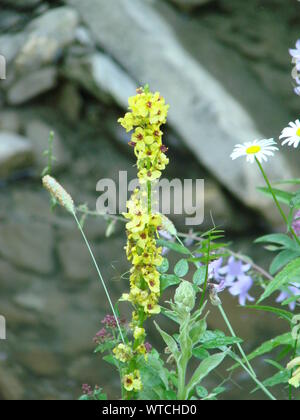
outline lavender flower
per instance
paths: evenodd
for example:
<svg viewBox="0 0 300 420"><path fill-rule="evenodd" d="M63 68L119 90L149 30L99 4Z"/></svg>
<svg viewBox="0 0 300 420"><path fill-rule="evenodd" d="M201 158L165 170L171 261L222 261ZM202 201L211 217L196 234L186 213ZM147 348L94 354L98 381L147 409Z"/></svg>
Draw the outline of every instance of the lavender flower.
<svg viewBox="0 0 300 420"><path fill-rule="evenodd" d="M239 260L236 260L233 256L229 258L227 265L219 269L219 275L225 276L225 287L229 287L229 293L235 296L239 296L239 301L240 305L245 306L248 299L252 303L255 299L248 293L253 285L253 281L251 277L245 274L251 269L251 264L243 264L243 262Z"/></svg>
<svg viewBox="0 0 300 420"><path fill-rule="evenodd" d="M281 292L276 301L278 303L280 303L294 296L299 296L300 299L300 293L299 284L295 283L294 283L285 290ZM296 301L294 301L289 303L289 307L291 311L294 311L296 307Z"/></svg>
<svg viewBox="0 0 300 420"><path fill-rule="evenodd" d="M240 281L250 269L251 268L251 264L243 264L241 260L237 260L232 256L231 256L228 261L228 265L224 267L219 270L219 274L224 275L225 275L226 284L227 286L231 286L234 282L236 280Z"/></svg>
<svg viewBox="0 0 300 420"><path fill-rule="evenodd" d="M243 275L245 276L241 276L239 280L232 285L229 289L229 293L233 295L234 296L239 296L239 303L241 306L245 306L247 301L253 302L256 300L247 292L249 292L253 285L253 281L251 277L247 276Z"/></svg>
<svg viewBox="0 0 300 420"><path fill-rule="evenodd" d="M296 43L296 49L290 49L289 52L290 54L294 59L296 63L296 66L297 70L300 70L300 38Z"/></svg>
<svg viewBox="0 0 300 420"><path fill-rule="evenodd" d="M298 237L299 235L300 237L300 210L298 210L295 215L292 226L294 230ZM300 91L300 86L299 89Z"/></svg>
<svg viewBox="0 0 300 420"><path fill-rule="evenodd" d="M223 262L223 258L220 258L214 261L209 264L208 271L209 279L213 279L218 282L221 283L223 280L223 278L221 274L222 266Z"/></svg>

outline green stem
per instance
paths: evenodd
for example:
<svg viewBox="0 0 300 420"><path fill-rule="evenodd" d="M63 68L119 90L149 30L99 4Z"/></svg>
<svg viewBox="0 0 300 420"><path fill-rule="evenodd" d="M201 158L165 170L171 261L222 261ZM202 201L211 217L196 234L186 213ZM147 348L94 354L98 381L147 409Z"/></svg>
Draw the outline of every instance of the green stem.
<svg viewBox="0 0 300 420"><path fill-rule="evenodd" d="M295 345L294 350L293 358L292 360L296 358L298 345L299 340L299 336L295 341ZM291 402L292 398L292 385L289 385L289 399ZM292 369L290 379L292 379L293 375L293 371Z"/></svg>
<svg viewBox="0 0 300 420"><path fill-rule="evenodd" d="M218 307L223 318L233 338L237 338L237 337L229 320L226 314L222 305L218 305ZM237 346L244 360L252 374L253 375L256 377L256 374L253 369L249 362L247 357L242 347L238 342L237 345Z"/></svg>
<svg viewBox="0 0 300 420"><path fill-rule="evenodd" d="M279 203L279 202L274 192L270 182L261 164L257 158L255 158L257 164L260 170L267 185L275 203L282 217L290 232L300 247L300 240L292 227L293 226L290 226L287 218Z"/></svg>
<svg viewBox="0 0 300 420"><path fill-rule="evenodd" d="M257 377L252 375L251 371L248 370L248 369L241 360L238 360L238 362L249 375L262 391L267 395L270 400L275 401L276 401L276 399L264 385L264 384L259 381Z"/></svg>
<svg viewBox="0 0 300 420"><path fill-rule="evenodd" d="M117 316L113 305L107 288L103 278L100 270L93 253L86 236L75 213L74 211L73 215L75 220L82 235L89 252L100 279L105 292L109 303L113 314L116 321L117 326L123 343L125 344L125 342L122 331L120 326L119 321Z"/></svg>
<svg viewBox="0 0 300 420"><path fill-rule="evenodd" d="M205 298L208 282L209 273L209 269L210 253L210 246L211 244L210 237L209 235L208 248L207 256L206 267L206 272L204 285L202 294L200 302L200 308L202 308Z"/></svg>

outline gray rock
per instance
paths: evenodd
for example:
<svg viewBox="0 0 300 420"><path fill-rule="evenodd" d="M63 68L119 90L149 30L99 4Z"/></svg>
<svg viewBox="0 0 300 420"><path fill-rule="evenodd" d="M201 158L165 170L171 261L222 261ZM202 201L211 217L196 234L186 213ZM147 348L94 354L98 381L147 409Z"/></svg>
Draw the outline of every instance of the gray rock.
<svg viewBox="0 0 300 420"><path fill-rule="evenodd" d="M47 65L51 64L57 60L65 47L69 45L75 38L75 34L78 21L78 16L75 10L68 7L60 7L46 12L39 17L32 21L27 30L28 36L25 35L25 41L16 59L16 65L20 72L31 69L38 69L43 65Z"/></svg>
<svg viewBox="0 0 300 420"><path fill-rule="evenodd" d="M32 146L29 141L25 138L16 134L11 133L7 132L0 132L0 177L6 177L10 175L15 170L24 168L28 166L32 163L33 157L33 151Z"/></svg>
<svg viewBox="0 0 300 420"><path fill-rule="evenodd" d="M205 5L215 0L169 0L173 3L179 6L183 9L189 10L197 7Z"/></svg>
<svg viewBox="0 0 300 420"><path fill-rule="evenodd" d="M229 157L235 144L262 137L250 115L244 109L203 66L193 59L178 42L172 29L164 19L158 15L149 2L141 2L137 0L116 0L114 9L106 0L90 0L88 9L81 0L68 0L68 3L76 8L89 28L97 43L116 59L129 73L132 77L142 84L149 83L153 90L160 90L170 105L169 121L198 159L225 186L249 206L263 210L270 205L258 200L255 186L261 182L260 174L254 166L246 165L242 160L233 163ZM290 166L278 154L270 168L269 174L275 178L281 178L283 173L288 178L291 174Z"/></svg>
<svg viewBox="0 0 300 420"><path fill-rule="evenodd" d="M20 400L23 398L25 390L21 381L18 375L11 369L1 364L0 367L0 391L1 397L5 400Z"/></svg>
<svg viewBox="0 0 300 420"><path fill-rule="evenodd" d="M78 121L80 117L80 113L83 106L83 102L78 88L74 83L70 82L66 82L60 91L59 98L59 107L61 111L69 120L74 122Z"/></svg>
<svg viewBox="0 0 300 420"><path fill-rule="evenodd" d="M49 135L52 130L52 127L43 121L37 119L33 119L28 122L26 126L26 135L30 140L33 146L34 155L36 164L39 170L43 170L47 163L46 159L44 155L44 151L48 149L48 143ZM70 161L70 157L69 153L65 148L61 140L59 133L55 133L53 145L53 155L57 160L53 164L54 169L62 168Z"/></svg>
<svg viewBox="0 0 300 420"><path fill-rule="evenodd" d="M52 229L48 226L43 224L28 222L27 220L26 224L12 222L0 225L0 254L18 267L30 270L38 273L47 274L53 270L53 265L52 252L54 243Z"/></svg>
<svg viewBox="0 0 300 420"><path fill-rule="evenodd" d="M128 97L135 94L136 87L136 83L127 75L125 71L120 68L116 62L106 55L99 52L83 57L70 57L67 61L64 70L64 74L69 78L75 81L100 100L107 103L115 102L122 107L127 107Z"/></svg>
<svg viewBox="0 0 300 420"><path fill-rule="evenodd" d="M44 349L36 346L34 347L30 346L30 348L21 352L16 355L17 360L25 367L31 370L35 375L42 376L54 376L60 373L62 367L59 359L56 354L47 349Z"/></svg>
<svg viewBox="0 0 300 420"><path fill-rule="evenodd" d="M0 130L2 131L13 132L15 133L20 132L21 124L21 122L17 111L11 110L2 110L0 116Z"/></svg>
<svg viewBox="0 0 300 420"><path fill-rule="evenodd" d="M75 238L61 240L59 244L59 254L60 260L62 264L64 272L66 278L72 282L76 283L85 281L92 277L94 273L94 269L89 255L85 247L84 243L81 242L80 237L78 237L76 242Z"/></svg>
<svg viewBox="0 0 300 420"><path fill-rule="evenodd" d="M37 96L50 90L55 87L56 83L57 71L55 67L49 67L38 70L35 72L24 75L10 88L7 95L7 99L10 104L15 105L19 105Z"/></svg>
<svg viewBox="0 0 300 420"><path fill-rule="evenodd" d="M18 33L19 34L11 34L1 35L0 38L0 50L1 54L5 57L7 64L11 63L13 61L21 47L23 42L24 42L24 38L22 34Z"/></svg>

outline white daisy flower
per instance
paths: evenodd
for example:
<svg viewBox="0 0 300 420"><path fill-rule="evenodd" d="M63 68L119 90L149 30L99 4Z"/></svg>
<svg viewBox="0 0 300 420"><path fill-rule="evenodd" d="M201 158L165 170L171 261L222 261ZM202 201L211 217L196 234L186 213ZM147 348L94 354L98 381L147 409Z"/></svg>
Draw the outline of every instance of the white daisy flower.
<svg viewBox="0 0 300 420"><path fill-rule="evenodd" d="M246 161L251 163L255 162L256 157L261 164L263 161L267 161L267 158L273 156L275 151L278 150L276 142L272 139L265 139L263 140L255 140L252 142L247 142L243 144L239 144L235 146L233 153L231 155L232 161L240 157L246 156Z"/></svg>
<svg viewBox="0 0 300 420"><path fill-rule="evenodd" d="M290 122L288 127L284 128L279 138L281 139L285 139L282 143L282 145L288 144L288 146L294 146L294 148L297 148L300 142L300 120L298 119L294 122Z"/></svg>

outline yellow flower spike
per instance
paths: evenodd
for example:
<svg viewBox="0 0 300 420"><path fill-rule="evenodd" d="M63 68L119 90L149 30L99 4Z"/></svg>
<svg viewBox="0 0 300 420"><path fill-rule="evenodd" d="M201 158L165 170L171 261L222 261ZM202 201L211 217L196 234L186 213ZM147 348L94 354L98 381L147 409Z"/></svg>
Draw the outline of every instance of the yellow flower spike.
<svg viewBox="0 0 300 420"><path fill-rule="evenodd" d="M161 248L155 244L159 229L162 225L162 215L152 213L149 204L148 199L153 183L158 181L169 161L166 155L168 149L163 144L161 127L166 121L169 107L161 96L159 92L151 93L148 88L141 88L137 90L137 95L129 98L129 112L118 122L128 131L132 131L130 146L134 146L134 153L137 159L138 177L141 186L147 187L135 190L127 204L128 212L123 216L129 221L126 225L128 239L126 249L127 258L133 264L130 273L130 293L123 295L123 299L131 302L135 309L132 314L132 320L130 327L133 332L134 342L133 346L134 350L133 355L134 359L139 354L143 354L146 359L147 355L144 340L146 335L143 326L144 321L153 315L160 313L159 299L160 295L160 274L156 269L163 261ZM123 383L126 390L136 392L143 388L139 371L129 372L123 377ZM124 349L116 349L117 357L124 357Z"/></svg>

